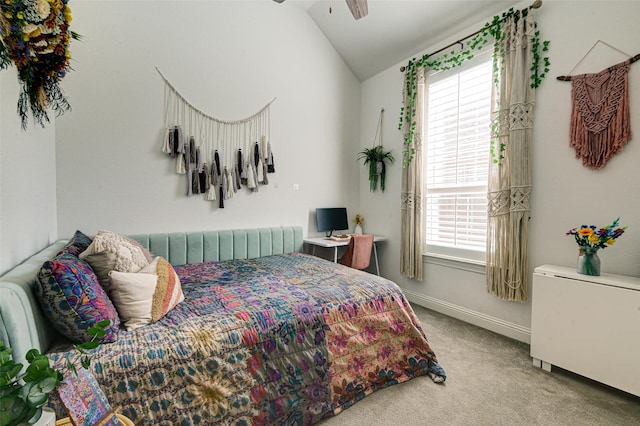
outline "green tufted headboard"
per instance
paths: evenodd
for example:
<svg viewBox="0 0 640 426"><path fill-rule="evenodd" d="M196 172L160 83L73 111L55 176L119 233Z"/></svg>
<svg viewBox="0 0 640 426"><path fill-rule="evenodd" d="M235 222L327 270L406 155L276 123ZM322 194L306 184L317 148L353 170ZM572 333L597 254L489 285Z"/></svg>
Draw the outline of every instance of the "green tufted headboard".
<svg viewBox="0 0 640 426"><path fill-rule="evenodd" d="M292 252L301 252L303 243L302 228L295 226L284 226L280 227L189 232L185 233L162 233L129 235L155 255L162 256L174 265L234 259L254 258Z"/></svg>
<svg viewBox="0 0 640 426"><path fill-rule="evenodd" d="M301 252L303 244L302 226L282 226L280 227L173 233L139 234L130 236L147 248L155 255L161 255L174 265L243 258L253 258L291 252ZM14 349L14 360L25 363L24 356L29 349L35 348L45 353L59 336L42 313L39 303L31 289L43 263L52 258L64 247L66 241L58 241L35 254L0 277L0 340Z"/></svg>

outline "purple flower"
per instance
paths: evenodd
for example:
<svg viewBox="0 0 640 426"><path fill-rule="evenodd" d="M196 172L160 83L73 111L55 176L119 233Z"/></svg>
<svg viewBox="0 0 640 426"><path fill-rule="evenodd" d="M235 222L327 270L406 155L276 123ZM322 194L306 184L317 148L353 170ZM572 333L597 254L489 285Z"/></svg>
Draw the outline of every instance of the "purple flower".
<svg viewBox="0 0 640 426"><path fill-rule="evenodd" d="M365 366L365 361L364 357L355 357L353 360L353 367L354 371L358 372L364 368Z"/></svg>
<svg viewBox="0 0 640 426"><path fill-rule="evenodd" d="M275 383L275 382L279 381L281 377L281 373L277 370L270 368L269 368L267 372L267 376L269 377L270 381Z"/></svg>
<svg viewBox="0 0 640 426"><path fill-rule="evenodd" d="M374 340L376 337L377 333L374 327L370 326L365 326L364 329L363 333L368 340Z"/></svg>
<svg viewBox="0 0 640 426"><path fill-rule="evenodd" d="M315 306L310 303L306 302L299 304L294 307L296 313L299 317L303 319L308 320L312 319L315 313L314 311L314 307Z"/></svg>
<svg viewBox="0 0 640 426"><path fill-rule="evenodd" d="M396 333L401 333L404 329L405 327L401 320L397 319L394 319L389 326L390 330Z"/></svg>

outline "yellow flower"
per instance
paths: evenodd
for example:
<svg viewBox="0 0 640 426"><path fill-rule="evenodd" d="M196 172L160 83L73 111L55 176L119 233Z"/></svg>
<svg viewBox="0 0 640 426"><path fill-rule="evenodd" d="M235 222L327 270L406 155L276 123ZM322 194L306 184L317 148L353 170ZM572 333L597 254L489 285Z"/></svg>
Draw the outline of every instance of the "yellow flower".
<svg viewBox="0 0 640 426"><path fill-rule="evenodd" d="M27 35L30 37L36 37L42 34L41 33L39 26L30 23L28 24L24 24L22 28L23 34Z"/></svg>
<svg viewBox="0 0 640 426"><path fill-rule="evenodd" d="M218 372L209 373L198 373L193 376L193 383L189 384L186 389L193 397L193 402L195 406L203 406L210 415L214 416L224 416L229 410L231 405L229 399L234 392L234 387L233 383Z"/></svg>
<svg viewBox="0 0 640 426"><path fill-rule="evenodd" d="M594 243L592 244L597 244L599 241L599 237L595 234L591 234L588 238L589 242Z"/></svg>
<svg viewBox="0 0 640 426"><path fill-rule="evenodd" d="M64 16L67 22L70 23L72 20L71 9L68 7L70 6L66 6L64 10Z"/></svg>
<svg viewBox="0 0 640 426"><path fill-rule="evenodd" d="M250 388L255 385L246 368L246 364L242 363L239 370L234 374L228 370L223 372L219 370L211 371L197 371L193 376L188 378L189 383L186 390L191 397L194 406L201 406L212 416L220 419L227 415L237 414L247 409L237 405L237 401L244 398L248 400L250 396ZM226 363L218 358L218 361L221 366Z"/></svg>
<svg viewBox="0 0 640 426"><path fill-rule="evenodd" d="M215 328L203 329L194 329L189 331L191 341L196 349L205 357L209 357L222 351L222 347L216 335Z"/></svg>
<svg viewBox="0 0 640 426"><path fill-rule="evenodd" d="M578 234L584 237L587 237L593 234L593 230L589 228L581 228L578 232Z"/></svg>
<svg viewBox="0 0 640 426"><path fill-rule="evenodd" d="M614 238L610 238L605 242L609 245L613 245L615 243L615 239Z"/></svg>

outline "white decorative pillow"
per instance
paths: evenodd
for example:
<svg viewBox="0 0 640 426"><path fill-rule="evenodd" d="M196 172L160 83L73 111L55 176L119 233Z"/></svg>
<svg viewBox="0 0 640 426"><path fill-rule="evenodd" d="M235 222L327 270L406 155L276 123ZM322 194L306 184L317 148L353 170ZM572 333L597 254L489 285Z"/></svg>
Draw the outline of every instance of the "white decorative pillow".
<svg viewBox="0 0 640 426"><path fill-rule="evenodd" d="M109 295L110 294L108 275L112 270L122 272L136 272L150 264L152 258L149 252L145 249L136 241L124 236L108 231L101 230L96 236L86 250L79 254L79 258L86 261L92 268L98 277L101 285Z"/></svg>
<svg viewBox="0 0 640 426"><path fill-rule="evenodd" d="M153 262L136 273L113 271L109 274L110 284L110 296L119 314L120 319L128 331L147 325L160 319L184 299L179 278L172 266L163 257L156 257Z"/></svg>
<svg viewBox="0 0 640 426"><path fill-rule="evenodd" d="M116 254L114 269L121 272L136 272L149 264L151 260L148 258L144 248L138 243L124 236L108 231L99 231L88 248L78 256L83 259L90 254L94 254L104 252L110 252Z"/></svg>

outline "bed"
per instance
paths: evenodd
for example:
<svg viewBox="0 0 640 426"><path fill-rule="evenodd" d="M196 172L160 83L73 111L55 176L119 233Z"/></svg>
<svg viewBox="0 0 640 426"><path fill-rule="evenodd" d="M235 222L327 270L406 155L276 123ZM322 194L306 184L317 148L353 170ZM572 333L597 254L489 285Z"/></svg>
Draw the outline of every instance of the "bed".
<svg viewBox="0 0 640 426"><path fill-rule="evenodd" d="M410 305L397 285L385 279L302 253L302 231L299 226L242 230L140 235L131 236L155 255L163 256L171 263L180 281L184 300L156 322L133 330L117 329L114 342L101 345L92 356L91 370L113 405L122 406L122 413L139 425L241 424L312 424L346 409L372 392L419 376L428 375L436 382L444 381L445 376ZM20 313L45 330L32 329L21 338L4 319L11 314L15 325L15 304L8 308L5 299L7 285L18 281L15 270L0 280L1 336L21 348L34 347L48 351L51 359L60 366L73 347L49 329L32 295ZM16 268L25 281L44 259L59 251L60 243L28 260L29 268Z"/></svg>

